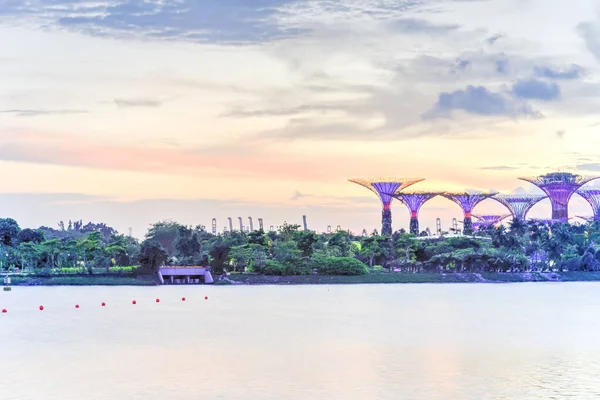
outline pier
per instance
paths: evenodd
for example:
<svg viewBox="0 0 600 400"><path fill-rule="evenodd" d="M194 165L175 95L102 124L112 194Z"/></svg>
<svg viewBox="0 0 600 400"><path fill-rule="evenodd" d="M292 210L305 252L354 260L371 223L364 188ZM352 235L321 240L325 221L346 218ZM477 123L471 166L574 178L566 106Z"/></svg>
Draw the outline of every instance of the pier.
<svg viewBox="0 0 600 400"><path fill-rule="evenodd" d="M194 266L161 266L158 271L158 275L159 279L162 284L199 284L201 283L210 284L214 282L213 278L210 271L210 267Z"/></svg>

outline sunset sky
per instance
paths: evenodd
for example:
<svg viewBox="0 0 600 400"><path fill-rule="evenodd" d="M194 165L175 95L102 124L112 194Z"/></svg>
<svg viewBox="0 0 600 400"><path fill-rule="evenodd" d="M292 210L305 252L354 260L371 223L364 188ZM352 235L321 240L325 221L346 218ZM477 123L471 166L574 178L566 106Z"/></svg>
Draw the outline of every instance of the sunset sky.
<svg viewBox="0 0 600 400"><path fill-rule="evenodd" d="M402 176L427 178L410 189L538 191L516 178L559 170L600 176L600 4L595 0L178 0L4 0L0 2L0 153L2 217L13 217L24 227L55 226L59 220L101 221L141 238L150 223L168 218L185 224L209 226L215 216L221 232L228 217L263 218L266 226L300 222L306 213L310 228L322 232L328 225L356 231L380 229L381 209L377 198L365 189L346 180L351 177ZM456 204L438 197L423 206L420 226L434 228L435 217L441 217L445 227L462 215ZM395 229L408 228L408 211L397 201L392 207ZM592 215L588 204L574 197L572 214ZM474 212L505 212L502 206L489 199ZM547 199L532 210L530 217L550 217Z"/></svg>

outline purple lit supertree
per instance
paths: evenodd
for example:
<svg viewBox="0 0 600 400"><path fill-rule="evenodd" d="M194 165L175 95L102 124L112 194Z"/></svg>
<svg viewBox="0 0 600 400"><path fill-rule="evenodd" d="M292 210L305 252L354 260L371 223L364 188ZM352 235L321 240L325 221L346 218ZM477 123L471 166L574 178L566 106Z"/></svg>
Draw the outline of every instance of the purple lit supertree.
<svg viewBox="0 0 600 400"><path fill-rule="evenodd" d="M457 204L463 209L464 218L463 233L466 235L473 235L473 229L471 213L474 207L482 201L495 195L495 192L488 193L470 192L447 192L440 194Z"/></svg>
<svg viewBox="0 0 600 400"><path fill-rule="evenodd" d="M520 179L532 183L546 193L551 202L552 210L552 220L556 220L562 222L568 222L568 203L572 195L582 186L597 177L588 176L584 176L566 172L556 172L534 177L521 177Z"/></svg>
<svg viewBox="0 0 600 400"><path fill-rule="evenodd" d="M576 192L582 197L589 203L592 208L593 212L593 221L600 221L600 189L581 189Z"/></svg>
<svg viewBox="0 0 600 400"><path fill-rule="evenodd" d="M526 215L533 206L543 199L547 197L546 195L526 194L499 194L491 197L506 207L511 213L514 219L525 221Z"/></svg>
<svg viewBox="0 0 600 400"><path fill-rule="evenodd" d="M391 236L392 232L392 223L391 206L392 196L409 186L424 180L423 178L409 178L387 177L377 177L379 178L357 179L349 179L349 181L360 185L367 188L376 194L380 199L382 203L382 228L381 233L382 235Z"/></svg>
<svg viewBox="0 0 600 400"><path fill-rule="evenodd" d="M392 196L397 199L401 202L407 206L411 215L410 218L409 232L412 234L419 235L419 225L418 216L420 209L424 203L433 198L441 194L440 192L428 192L421 191L415 192L405 193L401 192Z"/></svg>
<svg viewBox="0 0 600 400"><path fill-rule="evenodd" d="M486 228L490 226L496 225L506 218L512 214L505 214L499 215L501 214L487 215L480 215L472 214L478 221L473 222L473 227L479 229Z"/></svg>

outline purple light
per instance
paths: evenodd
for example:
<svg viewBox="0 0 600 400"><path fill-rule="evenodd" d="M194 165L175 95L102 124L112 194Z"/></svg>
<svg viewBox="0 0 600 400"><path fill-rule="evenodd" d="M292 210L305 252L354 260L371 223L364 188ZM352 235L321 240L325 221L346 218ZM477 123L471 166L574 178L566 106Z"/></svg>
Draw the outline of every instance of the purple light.
<svg viewBox="0 0 600 400"><path fill-rule="evenodd" d="M568 222L568 203L573 193L583 185L597 177L584 176L565 172L555 172L536 177L523 177L519 179L532 183L541 189L549 197L552 208L552 219L564 222Z"/></svg>
<svg viewBox="0 0 600 400"><path fill-rule="evenodd" d="M484 226L490 225L494 225L500 222L504 219L510 215L477 215L473 214L473 217L477 218L481 224L486 225Z"/></svg>
<svg viewBox="0 0 600 400"><path fill-rule="evenodd" d="M424 203L440 194L436 192L416 192L412 193L400 193L395 197L400 201L406 205L410 212L412 217L417 217L421 207Z"/></svg>
<svg viewBox="0 0 600 400"><path fill-rule="evenodd" d="M493 197L491 197L506 207L511 213L514 219L525 220L527 214L532 207L547 196L543 195L527 194L500 194Z"/></svg>
<svg viewBox="0 0 600 400"><path fill-rule="evenodd" d="M592 208L593 212L593 220L600 221L600 190L596 189L582 189L576 192L585 199L589 203Z"/></svg>
<svg viewBox="0 0 600 400"><path fill-rule="evenodd" d="M454 202L460 206L464 213L465 217L470 217L472 211L474 207L482 201L495 195L497 193L471 193L465 192L463 193L442 193L442 197L443 196Z"/></svg>
<svg viewBox="0 0 600 400"><path fill-rule="evenodd" d="M384 206L390 204L392 200L392 194L395 194L402 186L402 182L373 182L371 184L379 196Z"/></svg>

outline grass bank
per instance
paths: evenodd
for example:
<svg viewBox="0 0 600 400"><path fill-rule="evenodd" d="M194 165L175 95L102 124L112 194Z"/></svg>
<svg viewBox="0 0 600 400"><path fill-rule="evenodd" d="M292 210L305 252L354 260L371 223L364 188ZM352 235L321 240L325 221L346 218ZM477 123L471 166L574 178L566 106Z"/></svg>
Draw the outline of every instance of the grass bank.
<svg viewBox="0 0 600 400"><path fill-rule="evenodd" d="M216 284L245 284L249 285L274 284L355 284L394 283L500 283L523 282L556 282L579 281L600 281L600 272L524 273L455 273L447 274L425 273L389 273L371 273L366 275L350 276L303 275L299 276L269 276L254 274L232 274L227 277L230 282L224 281L215 281Z"/></svg>
<svg viewBox="0 0 600 400"><path fill-rule="evenodd" d="M159 284L158 277L152 276L141 276L137 277L127 276L112 276L90 275L81 275L51 276L47 277L43 276L23 276L13 275L11 278L11 284L14 286L101 286L117 286L121 285L134 286L153 286Z"/></svg>

